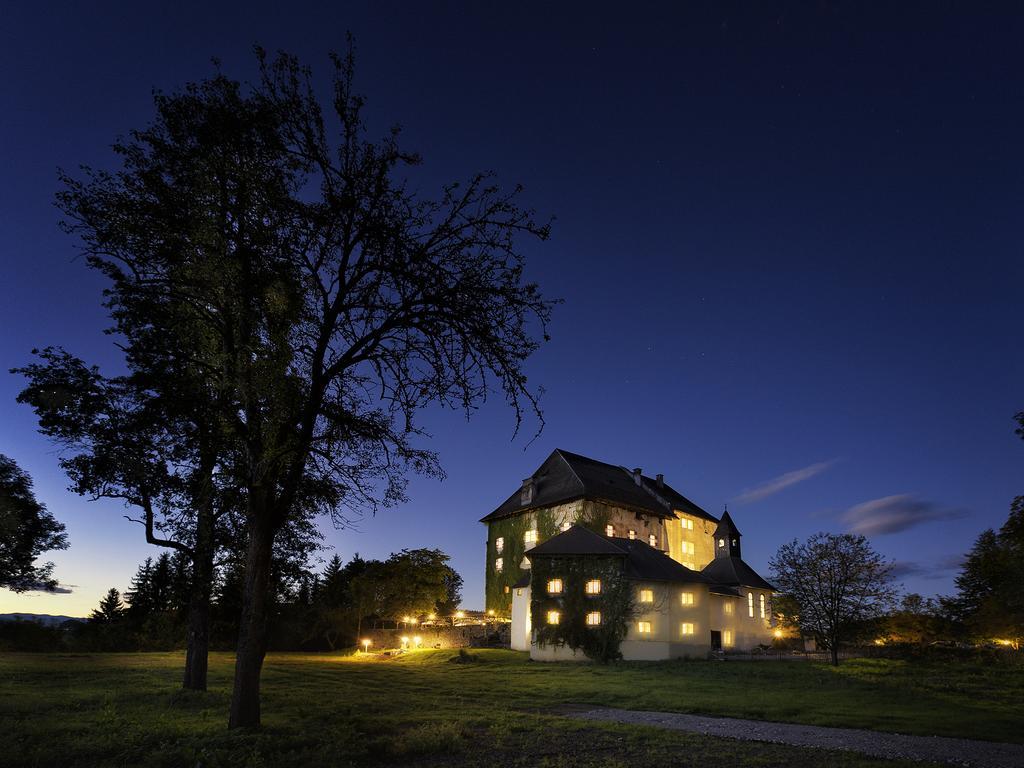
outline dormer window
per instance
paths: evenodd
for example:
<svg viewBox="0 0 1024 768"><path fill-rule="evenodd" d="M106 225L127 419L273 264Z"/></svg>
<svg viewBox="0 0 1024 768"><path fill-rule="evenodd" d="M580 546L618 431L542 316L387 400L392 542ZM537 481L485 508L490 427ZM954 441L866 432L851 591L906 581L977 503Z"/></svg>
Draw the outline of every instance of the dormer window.
<svg viewBox="0 0 1024 768"><path fill-rule="evenodd" d="M631 541L636 539L636 531L632 529L628 529L628 537Z"/></svg>
<svg viewBox="0 0 1024 768"><path fill-rule="evenodd" d="M656 535L652 534L649 537L649 545L652 547L657 547L657 539Z"/></svg>
<svg viewBox="0 0 1024 768"><path fill-rule="evenodd" d="M725 539L720 538L719 540L718 538L718 548L721 548L720 549L725 547Z"/></svg>
<svg viewBox="0 0 1024 768"><path fill-rule="evenodd" d="M526 505L532 503L534 495L534 482L532 477L524 480L523 481L521 489L521 504Z"/></svg>
<svg viewBox="0 0 1024 768"><path fill-rule="evenodd" d="M614 537L614 525L608 524L605 529L606 536L610 537Z"/></svg>
<svg viewBox="0 0 1024 768"><path fill-rule="evenodd" d="M562 532L568 531L571 527L572 523L568 521L564 521L561 525L560 528Z"/></svg>
<svg viewBox="0 0 1024 768"><path fill-rule="evenodd" d="M504 541L503 537L498 537L500 538L495 539L495 551L499 554L503 553L504 545Z"/></svg>

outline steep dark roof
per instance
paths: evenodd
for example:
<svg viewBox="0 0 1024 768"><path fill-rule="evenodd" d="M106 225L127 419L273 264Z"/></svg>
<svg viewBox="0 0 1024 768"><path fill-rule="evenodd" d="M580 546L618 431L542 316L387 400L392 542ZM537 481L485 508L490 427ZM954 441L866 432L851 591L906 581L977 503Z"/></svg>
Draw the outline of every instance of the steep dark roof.
<svg viewBox="0 0 1024 768"><path fill-rule="evenodd" d="M536 557L559 556L616 556L624 559L624 574L626 578L647 581L660 581L686 583L707 583L711 580L699 572L686 568L663 552L652 547L643 541L617 537L605 537L577 524L567 530L532 548L526 552L526 557L532 561Z"/></svg>
<svg viewBox="0 0 1024 768"><path fill-rule="evenodd" d="M641 510L664 517L673 517L673 510L678 509L688 514L712 521L718 520L664 482L660 487L654 479L642 475L641 484L636 483L631 472L623 467L609 464L556 448L532 476L534 486L533 499L524 505L521 500L521 491L517 490L496 509L480 520L487 522L529 510L566 502L585 497L611 502L629 508Z"/></svg>
<svg viewBox="0 0 1024 768"><path fill-rule="evenodd" d="M742 536L727 510L724 512L714 533L716 537L721 533L728 534L729 537L734 536L739 539Z"/></svg>
<svg viewBox="0 0 1024 768"><path fill-rule="evenodd" d="M619 540L598 534L580 525L573 525L569 529L554 536L550 539L531 548L525 553L527 558L531 558L535 556L582 555L606 555L624 557L628 552L618 545Z"/></svg>
<svg viewBox="0 0 1024 768"><path fill-rule="evenodd" d="M510 588L515 589L523 588L529 586L531 581L531 575L530 571L526 571Z"/></svg>
<svg viewBox="0 0 1024 768"><path fill-rule="evenodd" d="M760 576L739 557L719 557L711 561L701 572L711 580L718 583L733 586L744 586L775 591L774 587Z"/></svg>

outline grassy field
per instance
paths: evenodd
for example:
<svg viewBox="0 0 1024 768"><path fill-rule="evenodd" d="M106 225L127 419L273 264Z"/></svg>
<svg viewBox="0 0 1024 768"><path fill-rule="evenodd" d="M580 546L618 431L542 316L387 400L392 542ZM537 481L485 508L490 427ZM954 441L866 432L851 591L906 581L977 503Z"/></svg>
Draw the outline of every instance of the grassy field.
<svg viewBox="0 0 1024 768"><path fill-rule="evenodd" d="M611 665L545 665L528 661L524 654L498 650L474 652L477 663L451 664L452 651L421 651L393 660L366 660L338 655L273 654L264 670L264 728L254 733L228 732L225 727L233 658L216 653L211 660L211 691L201 695L178 689L181 654L0 655L0 766L335 766L358 765L620 766L653 765L706 766L711 762L796 768L823 764L823 754L812 750L728 740L642 728L582 723L559 716L568 706L597 705L689 712L1016 742L1024 742L1024 669L1020 665L928 664L852 659L837 669L809 662L679 662ZM892 766L896 764L832 752L826 761L833 766Z"/></svg>

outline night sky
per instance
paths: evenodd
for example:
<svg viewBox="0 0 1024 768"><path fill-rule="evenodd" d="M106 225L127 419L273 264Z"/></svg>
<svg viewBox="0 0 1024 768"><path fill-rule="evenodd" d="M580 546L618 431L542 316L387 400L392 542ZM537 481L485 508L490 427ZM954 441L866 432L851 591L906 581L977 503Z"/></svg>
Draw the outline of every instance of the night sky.
<svg viewBox="0 0 1024 768"><path fill-rule="evenodd" d="M513 441L514 417L495 397L468 422L458 412L428 412L423 417L449 476L445 483L413 479L409 503L360 522L357 530L327 530L327 541L343 556L383 557L403 547L440 547L466 579L464 605L482 607L485 528L476 521L506 499L555 447L658 474L715 515L727 504L744 536L744 558L767 576L767 560L783 541L818 531L860 531L896 563L908 590L949 594L957 562L983 528L1002 524L1013 496L1024 492L1024 445L1013 433L1013 414L1024 409L1021 292L1024 287L1024 14L1020 5L807 3L692 4L670 11L633 2L602 10L595 4L255 3L26 3L6 3L0 21L0 447L35 478L38 495L68 528L71 549L53 556L66 595L0 593L0 610L85 615L111 585L124 590L141 559L158 554L115 502L90 502L73 495L29 408L14 403L23 382L5 370L29 362L32 347L56 343L114 373L120 364L99 299L103 281L76 259L75 242L58 229L56 168L111 167L113 138L151 120L151 89L171 90L212 73L211 56L234 78L254 77L253 43L297 53L326 80L328 50L343 48L346 29L358 39L360 82L376 132L401 122L407 144L426 158L409 180L426 193L479 169L494 169L504 183L525 185L525 202L556 219L550 242L526 244L530 276L560 298L548 343L529 364L529 380L544 387L545 430L533 443L534 422Z"/></svg>

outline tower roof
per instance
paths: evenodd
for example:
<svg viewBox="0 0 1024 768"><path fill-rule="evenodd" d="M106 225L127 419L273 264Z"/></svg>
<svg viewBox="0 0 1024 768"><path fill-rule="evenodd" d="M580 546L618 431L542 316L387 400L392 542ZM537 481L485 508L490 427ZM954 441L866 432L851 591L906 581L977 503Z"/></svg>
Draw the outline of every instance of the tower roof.
<svg viewBox="0 0 1024 768"><path fill-rule="evenodd" d="M775 591L774 586L767 582L738 556L716 557L702 570L702 574L717 583L732 586L744 586Z"/></svg>
<svg viewBox="0 0 1024 768"><path fill-rule="evenodd" d="M742 536L732 519L727 510L725 510L713 535L717 536L721 533L726 533L728 534L727 538L738 538Z"/></svg>

